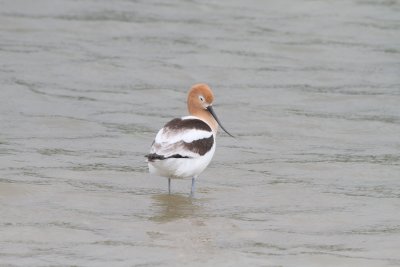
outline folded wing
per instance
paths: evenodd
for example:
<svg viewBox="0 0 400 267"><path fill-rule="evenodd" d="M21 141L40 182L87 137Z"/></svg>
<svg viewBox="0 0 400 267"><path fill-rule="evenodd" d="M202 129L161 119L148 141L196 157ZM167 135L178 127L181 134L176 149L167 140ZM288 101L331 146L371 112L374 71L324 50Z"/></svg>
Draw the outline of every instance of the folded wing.
<svg viewBox="0 0 400 267"><path fill-rule="evenodd" d="M214 137L211 129L209 125L203 121L194 117L185 117L181 118L175 119L167 123L158 133L151 147L150 153L147 157L149 161L162 160L170 158L195 158L203 155L210 151L214 143Z"/></svg>

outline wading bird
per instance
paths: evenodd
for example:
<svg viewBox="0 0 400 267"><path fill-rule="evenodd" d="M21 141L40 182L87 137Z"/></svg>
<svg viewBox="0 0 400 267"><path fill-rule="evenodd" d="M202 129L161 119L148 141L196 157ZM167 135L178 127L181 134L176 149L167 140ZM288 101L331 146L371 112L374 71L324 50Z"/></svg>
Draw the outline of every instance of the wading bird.
<svg viewBox="0 0 400 267"><path fill-rule="evenodd" d="M214 99L212 91L208 85L204 84L196 84L189 90L187 101L188 110L190 115L180 118L176 118L168 122L157 134L150 150L150 154L146 155L147 160L150 173L168 178L168 192L171 193L171 179L178 178L192 178L192 183L190 196L194 196L196 178L203 172L210 162L214 154L216 146L215 142L218 125L229 135L233 137L222 125L216 115L212 107Z"/></svg>

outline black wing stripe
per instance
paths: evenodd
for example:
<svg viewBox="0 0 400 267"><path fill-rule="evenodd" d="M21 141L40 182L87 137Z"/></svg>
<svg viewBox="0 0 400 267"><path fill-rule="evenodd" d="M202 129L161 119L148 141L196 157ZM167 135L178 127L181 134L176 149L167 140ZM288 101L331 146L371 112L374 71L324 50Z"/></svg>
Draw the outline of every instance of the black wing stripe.
<svg viewBox="0 0 400 267"><path fill-rule="evenodd" d="M208 152L209 151L210 151L214 143L214 138L212 134L210 137L196 140L190 143L185 143L184 141L184 147L192 152L196 153L202 156Z"/></svg>
<svg viewBox="0 0 400 267"><path fill-rule="evenodd" d="M195 129L202 130L210 132L212 131L211 127L208 124L201 120L197 119L186 119L182 120L181 118L177 118L168 122L164 127L164 129L175 130L180 130Z"/></svg>
<svg viewBox="0 0 400 267"><path fill-rule="evenodd" d="M209 151L210 151L214 143L214 138L215 137L211 136L209 138L205 138L194 141L190 143L182 142L179 143L187 150L200 155L201 157L205 154ZM150 162L152 162L156 160L164 160L170 158L191 158L191 157L178 154L174 154L170 156L166 157L164 155L160 155L156 153L152 153L145 156Z"/></svg>
<svg viewBox="0 0 400 267"><path fill-rule="evenodd" d="M153 154L149 154L145 156L150 162L154 162L156 160L163 160L171 158L191 158L187 156L183 156L179 154L175 154L168 157L162 156L164 155L159 155L155 153L151 153Z"/></svg>

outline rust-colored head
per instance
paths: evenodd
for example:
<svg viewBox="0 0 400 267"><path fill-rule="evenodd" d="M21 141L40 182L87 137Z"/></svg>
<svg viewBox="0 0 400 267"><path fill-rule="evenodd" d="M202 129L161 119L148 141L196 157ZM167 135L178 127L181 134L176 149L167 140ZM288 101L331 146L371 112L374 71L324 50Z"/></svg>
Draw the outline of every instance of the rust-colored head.
<svg viewBox="0 0 400 267"><path fill-rule="evenodd" d="M208 85L200 83L198 84L193 85L188 94L188 99L187 101L189 113L194 116L198 111L205 110L213 103L214 98L213 93Z"/></svg>
<svg viewBox="0 0 400 267"><path fill-rule="evenodd" d="M217 133L218 125L228 134L233 137L230 133L226 131L218 119L212 107L213 102L214 98L213 92L209 86L205 84L200 83L192 86L188 94L187 105L188 103L188 110L191 115L201 118L209 124L215 133Z"/></svg>

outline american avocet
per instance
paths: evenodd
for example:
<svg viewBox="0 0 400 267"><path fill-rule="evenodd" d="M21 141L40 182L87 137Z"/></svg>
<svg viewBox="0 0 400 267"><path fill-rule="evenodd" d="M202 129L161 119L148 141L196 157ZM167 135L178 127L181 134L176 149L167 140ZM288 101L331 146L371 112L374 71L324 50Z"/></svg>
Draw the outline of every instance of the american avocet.
<svg viewBox="0 0 400 267"><path fill-rule="evenodd" d="M146 155L150 173L168 178L168 191L171 192L171 178L192 178L191 196L193 196L195 189L195 181L199 174L203 172L210 162L215 151L216 145L215 141L218 125L229 135L233 137L229 132L224 129L213 110L212 105L214 98L213 94L209 86L205 84L195 84L188 93L187 104L190 116L174 119L168 122L157 134L150 150L150 154Z"/></svg>

